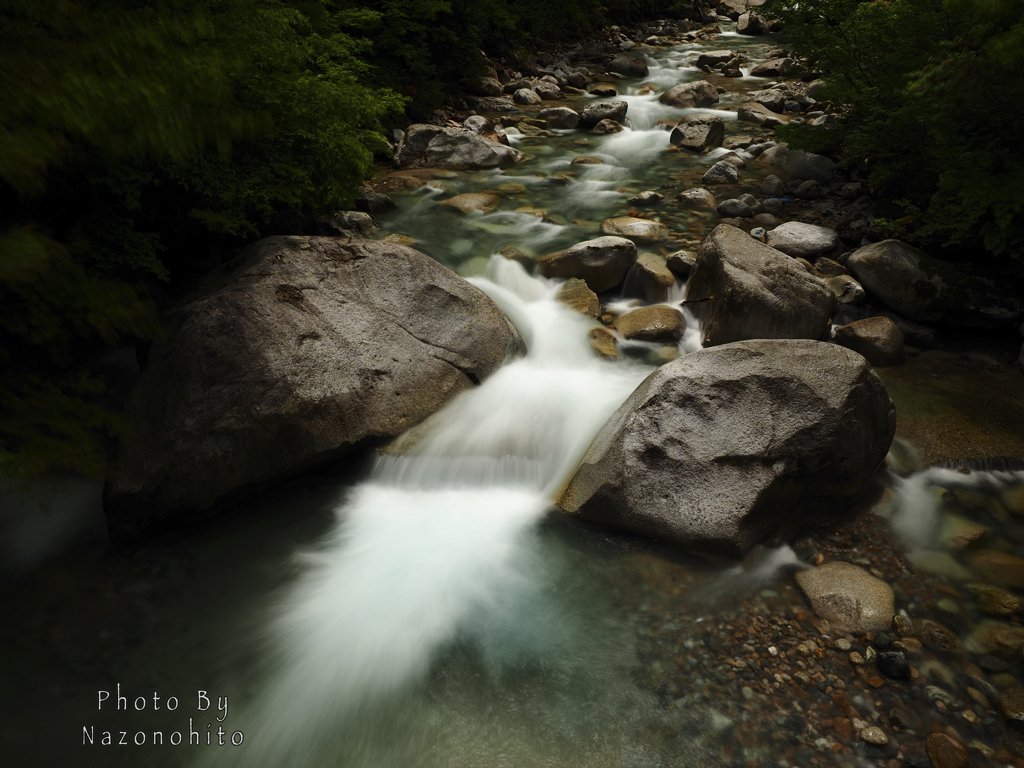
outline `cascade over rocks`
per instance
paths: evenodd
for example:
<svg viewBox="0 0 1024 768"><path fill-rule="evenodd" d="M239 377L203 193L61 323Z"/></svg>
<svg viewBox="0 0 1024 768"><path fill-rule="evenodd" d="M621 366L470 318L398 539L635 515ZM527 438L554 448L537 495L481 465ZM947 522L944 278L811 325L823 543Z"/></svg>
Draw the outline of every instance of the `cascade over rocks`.
<svg viewBox="0 0 1024 768"><path fill-rule="evenodd" d="M630 267L637 260L637 247L631 240L621 237L607 236L579 243L566 250L546 255L536 262L539 271L544 277L577 278L584 280L590 289L596 293L601 293L621 283Z"/></svg>
<svg viewBox="0 0 1024 768"><path fill-rule="evenodd" d="M468 129L424 124L417 124L409 127L397 149L394 163L396 168L403 169L434 167L456 170L469 170L502 167L525 159L526 155L518 150L481 136Z"/></svg>
<svg viewBox="0 0 1024 768"><path fill-rule="evenodd" d="M808 340L784 341L758 339L699 351L662 366L641 384L601 430L556 501L559 508L594 523L638 533L694 551L741 555L782 527L814 515L834 514L858 497L886 455L895 432L895 411L882 383L861 355L831 344Z"/></svg>
<svg viewBox="0 0 1024 768"><path fill-rule="evenodd" d="M846 265L867 291L880 299L897 313L914 321L980 328L1010 325L1021 316L1021 303L1016 298L1003 296L992 286L949 263L942 261L897 240L891 239L861 247L849 257Z"/></svg>
<svg viewBox="0 0 1024 768"><path fill-rule="evenodd" d="M708 347L746 339L819 339L825 332L837 300L833 292L821 279L810 274L794 259L756 240L737 228L723 224L716 227L702 244L687 289L689 298L715 297L710 301L694 305L693 311L702 317L703 345Z"/></svg>
<svg viewBox="0 0 1024 768"><path fill-rule="evenodd" d="M122 443L103 494L111 538L123 542L209 520L225 506L246 499L313 466L340 457L374 440L398 435L495 371L510 352L523 349L519 332L484 293L432 259L409 248L369 240L308 237L270 237L251 245L223 286L167 313L169 337L153 345L148 365L126 403L125 418L132 429Z"/></svg>

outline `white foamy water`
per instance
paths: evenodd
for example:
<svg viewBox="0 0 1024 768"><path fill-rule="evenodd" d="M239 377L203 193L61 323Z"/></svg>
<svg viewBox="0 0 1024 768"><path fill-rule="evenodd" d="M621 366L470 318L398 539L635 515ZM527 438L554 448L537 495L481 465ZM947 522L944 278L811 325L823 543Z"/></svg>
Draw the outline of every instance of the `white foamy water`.
<svg viewBox="0 0 1024 768"><path fill-rule="evenodd" d="M306 572L282 603L272 634L280 665L253 709L239 717L255 751L267 765L314 765L319 751L308 746L336 726L374 709L384 698L421 683L438 649L479 623L480 613L500 614L541 579L529 535L550 504L552 494L579 459L600 427L651 369L633 364L610 364L595 357L588 344L589 321L553 300L558 283L529 277L517 263L494 256L486 278L474 279L521 328L530 351L433 415L407 455L382 457L371 479L354 489L338 508L335 528L318 550L305 556Z"/></svg>

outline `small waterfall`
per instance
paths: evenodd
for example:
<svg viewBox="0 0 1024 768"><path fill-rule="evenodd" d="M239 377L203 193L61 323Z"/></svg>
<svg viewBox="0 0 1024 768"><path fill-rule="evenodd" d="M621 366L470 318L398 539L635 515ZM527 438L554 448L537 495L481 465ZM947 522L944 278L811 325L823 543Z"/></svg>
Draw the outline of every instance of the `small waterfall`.
<svg viewBox="0 0 1024 768"><path fill-rule="evenodd" d="M539 577L530 531L550 506L552 495L607 419L651 369L633 364L610 365L593 355L586 335L592 323L553 300L559 284L529 277L518 264L496 255L488 267L489 278L474 279L518 324L529 343L528 355L503 367L478 387L461 395L421 426L425 434L413 441L406 455L381 457L371 478L353 490L338 508L336 528L318 550L304 556L307 571L283 602L272 634L281 662L254 709L243 716L253 745L267 765L315 765L324 757L308 747L328 731L381 705L390 696L422 681L437 650L471 626L481 610L503 613Z"/></svg>

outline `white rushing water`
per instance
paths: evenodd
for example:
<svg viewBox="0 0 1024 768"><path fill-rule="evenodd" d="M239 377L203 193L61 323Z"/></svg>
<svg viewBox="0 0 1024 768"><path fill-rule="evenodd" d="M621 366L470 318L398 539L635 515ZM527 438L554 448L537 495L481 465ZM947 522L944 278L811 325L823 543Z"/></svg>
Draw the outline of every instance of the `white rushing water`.
<svg viewBox="0 0 1024 768"><path fill-rule="evenodd" d="M383 698L423 680L436 651L465 630L482 607L501 615L541 576L528 535L550 505L552 496L609 416L650 371L646 366L597 360L586 335L593 324L553 299L559 284L528 276L517 263L495 256L485 278L475 280L518 325L528 343L529 354L504 366L477 388L464 393L430 419L408 455L381 457L371 478L354 489L338 508L336 527L319 550L305 556L307 570L283 603L272 636L282 661L245 724L253 742L248 751L267 765L312 765L318 753L308 747L326 731L371 709Z"/></svg>

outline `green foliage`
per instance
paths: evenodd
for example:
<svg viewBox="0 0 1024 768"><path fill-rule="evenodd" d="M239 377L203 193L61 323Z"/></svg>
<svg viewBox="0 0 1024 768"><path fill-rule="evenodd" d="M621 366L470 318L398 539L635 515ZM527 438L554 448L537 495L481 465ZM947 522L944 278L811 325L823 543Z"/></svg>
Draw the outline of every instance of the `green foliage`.
<svg viewBox="0 0 1024 768"><path fill-rule="evenodd" d="M807 57L808 68L826 76L825 101L849 107L840 129L828 132L808 127L787 128L785 137L808 149L827 141L841 143L850 162L866 168L870 185L891 200L902 199L912 233L921 243L957 249L953 254L965 258L1017 256L1024 247L1024 156L1017 136L1024 121L1023 82L1019 75L1024 61L1024 7L1012 0L873 0L807 0L778 11L798 53Z"/></svg>
<svg viewBox="0 0 1024 768"><path fill-rule="evenodd" d="M27 476L58 467L95 472L102 466L105 446L117 427L116 419L96 404L103 386L80 367L95 353L132 338L150 339L160 331L154 304L143 285L159 281L183 284L201 273L212 249L230 250L249 239L276 231L292 231L317 214L348 205L371 166L373 153L386 150L380 121L402 108L397 94L367 86L369 45L357 32L379 19L364 8L337 8L326 0L116 0L1 0L0 5L0 75L6 96L0 105L0 363L0 473Z"/></svg>

